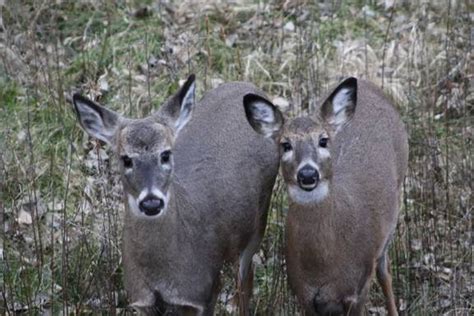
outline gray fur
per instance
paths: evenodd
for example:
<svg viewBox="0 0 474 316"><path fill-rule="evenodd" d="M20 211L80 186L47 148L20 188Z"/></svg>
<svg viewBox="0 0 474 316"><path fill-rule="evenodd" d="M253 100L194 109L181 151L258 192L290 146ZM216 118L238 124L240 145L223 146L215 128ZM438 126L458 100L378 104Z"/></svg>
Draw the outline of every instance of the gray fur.
<svg viewBox="0 0 474 316"><path fill-rule="evenodd" d="M105 142L111 145L114 143L114 135L121 119L120 115L101 106L82 96L75 94L73 98L74 107L80 123L84 130L88 132L92 136Z"/></svg>
<svg viewBox="0 0 474 316"><path fill-rule="evenodd" d="M169 194L169 201L165 212L155 217L138 216L127 207L125 218L123 242L123 255L125 286L132 306L146 314L159 315L165 311L188 315L212 315L220 288L219 275L224 262L235 263L243 253L244 262L250 265L252 260L247 260L249 249L254 253L261 240L265 229L268 207L279 164L277 147L274 142L255 133L248 124L242 105L243 96L249 93L264 95L252 85L245 83L228 83L208 92L194 108L191 118L175 140L171 117L177 117L176 112L167 110L165 116L160 113L145 119L128 121L121 125L117 133L119 156L122 150L142 150L139 158L150 165L146 174L158 178L165 177L151 165L156 153L168 147L172 148L173 170L167 185L160 187ZM137 196L124 176L124 192ZM175 95L163 106L168 107L174 102ZM239 269L246 272L252 269L247 266ZM249 276L243 276L242 284L248 281ZM248 314L247 305L241 313ZM247 296L252 289L245 289ZM248 304L248 297L241 299ZM134 133L135 129L144 132ZM147 133L153 136L148 139Z"/></svg>

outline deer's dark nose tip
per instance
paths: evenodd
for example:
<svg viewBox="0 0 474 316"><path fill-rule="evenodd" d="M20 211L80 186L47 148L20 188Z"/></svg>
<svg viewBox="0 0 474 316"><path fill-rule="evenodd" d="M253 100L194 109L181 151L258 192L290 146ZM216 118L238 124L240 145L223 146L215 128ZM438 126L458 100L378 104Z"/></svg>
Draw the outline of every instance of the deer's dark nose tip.
<svg viewBox="0 0 474 316"><path fill-rule="evenodd" d="M300 187L305 190L310 191L316 187L319 180L319 174L317 170L313 167L309 165L305 165L298 171L297 175L297 179Z"/></svg>
<svg viewBox="0 0 474 316"><path fill-rule="evenodd" d="M153 216L159 214L163 208L164 207L164 203L163 199L154 197L155 196L149 196L142 200L139 204L140 211L149 216Z"/></svg>

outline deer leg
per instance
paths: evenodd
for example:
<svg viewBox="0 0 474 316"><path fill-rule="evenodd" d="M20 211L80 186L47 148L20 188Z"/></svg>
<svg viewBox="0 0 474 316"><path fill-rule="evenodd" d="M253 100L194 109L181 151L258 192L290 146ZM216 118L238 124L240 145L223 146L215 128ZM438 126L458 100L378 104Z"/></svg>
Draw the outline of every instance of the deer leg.
<svg viewBox="0 0 474 316"><path fill-rule="evenodd" d="M238 289L239 311L239 316L246 316L250 315L250 300L252 296L253 286L253 271L252 258L255 252L257 251L260 244L261 238L260 234L256 233L252 238L247 246L241 254L239 262L238 284L237 285Z"/></svg>
<svg viewBox="0 0 474 316"><path fill-rule="evenodd" d="M241 276L240 271L238 278L238 291L239 313L240 316L250 316L250 300L252 295L253 285L253 267L251 261L247 270L248 270L245 276Z"/></svg>
<svg viewBox="0 0 474 316"><path fill-rule="evenodd" d="M390 264L388 254L386 249L381 258L377 261L376 273L377 279L382 288L385 297L389 316L398 316L398 313L395 302L395 297L393 292L392 283L392 278L390 272Z"/></svg>
<svg viewBox="0 0 474 316"><path fill-rule="evenodd" d="M344 312L344 315L351 316L360 316L365 315L367 314L365 308L365 300L364 300L360 302L355 302L348 306L347 307Z"/></svg>
<svg viewBox="0 0 474 316"><path fill-rule="evenodd" d="M222 285L219 274L217 274L214 280L213 286L212 287L212 291L210 300L207 304L204 310L201 314L187 314L194 316L194 315L211 316L215 314L214 311Z"/></svg>
<svg viewBox="0 0 474 316"><path fill-rule="evenodd" d="M372 276L373 276L373 272L368 275L359 295L353 295L343 298L344 310L344 315L351 316L359 316L366 315L365 305L370 288Z"/></svg>

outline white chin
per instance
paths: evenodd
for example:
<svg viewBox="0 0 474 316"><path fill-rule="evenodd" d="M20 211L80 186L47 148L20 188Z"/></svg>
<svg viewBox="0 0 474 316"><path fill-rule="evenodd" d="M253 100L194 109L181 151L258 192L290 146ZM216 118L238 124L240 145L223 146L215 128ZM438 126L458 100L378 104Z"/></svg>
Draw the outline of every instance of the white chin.
<svg viewBox="0 0 474 316"><path fill-rule="evenodd" d="M304 190L309 191L307 192L314 190L312 189L316 188L316 185L303 185L305 184L299 186Z"/></svg>
<svg viewBox="0 0 474 316"><path fill-rule="evenodd" d="M288 185L288 193L290 198L294 203L301 204L318 203L324 200L328 195L329 191L328 182L326 181L321 181L313 190L307 191L303 189L297 185Z"/></svg>

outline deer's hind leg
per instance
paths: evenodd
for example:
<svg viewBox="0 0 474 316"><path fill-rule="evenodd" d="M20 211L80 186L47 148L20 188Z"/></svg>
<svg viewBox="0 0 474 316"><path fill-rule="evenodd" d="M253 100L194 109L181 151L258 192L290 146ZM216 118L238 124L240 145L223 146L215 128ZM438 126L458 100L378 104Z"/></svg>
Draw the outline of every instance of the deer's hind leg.
<svg viewBox="0 0 474 316"><path fill-rule="evenodd" d="M261 240L260 236L254 236L251 240L249 244L240 255L238 277L237 276L238 297L239 305L239 316L245 316L250 315L250 300L252 296L253 288L253 268L252 259L253 255L258 249Z"/></svg>
<svg viewBox="0 0 474 316"><path fill-rule="evenodd" d="M389 316L397 316L398 312L396 307L395 298L393 291L392 284L392 277L390 271L390 263L388 255L388 247L385 247L384 253L378 260L376 268L376 276L379 283L382 288L385 298Z"/></svg>
<svg viewBox="0 0 474 316"><path fill-rule="evenodd" d="M258 228L254 232L247 245L240 255L239 262L239 270L237 278L239 309L239 316L246 316L250 315L250 302L253 292L253 264L252 262L253 256L258 250L262 241L266 226L268 211L270 204L271 195L264 195L257 213L260 215Z"/></svg>

